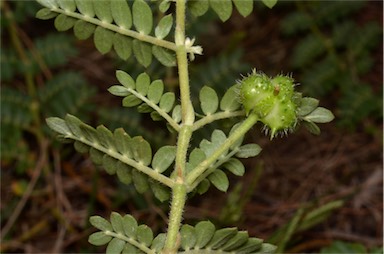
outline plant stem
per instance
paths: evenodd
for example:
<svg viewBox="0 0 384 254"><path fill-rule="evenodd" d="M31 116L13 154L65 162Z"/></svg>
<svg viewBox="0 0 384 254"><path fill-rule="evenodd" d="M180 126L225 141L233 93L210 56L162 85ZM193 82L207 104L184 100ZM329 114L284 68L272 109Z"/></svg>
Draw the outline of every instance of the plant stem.
<svg viewBox="0 0 384 254"><path fill-rule="evenodd" d="M191 101L189 80L187 52L185 45L185 10L186 0L176 0L176 24L175 33L176 53L179 76L180 95L182 116L182 123L178 137L176 160L175 161L175 167L176 179L175 184L172 188L172 198L168 226L168 230L166 238L165 246L162 253L170 254L172 253L176 253L180 244L180 239L178 239L182 216L186 200L187 190L185 184L185 176L186 158L188 149L193 131L192 130L193 124L195 120L195 112Z"/></svg>
<svg viewBox="0 0 384 254"><path fill-rule="evenodd" d="M203 174L212 164L240 138L245 135L245 133L251 129L255 123L260 119L257 114L251 113L241 124L227 139L211 156L203 161L186 176L186 182L187 186L193 186L195 181L199 178L199 176ZM187 191L191 191L190 189Z"/></svg>
<svg viewBox="0 0 384 254"><path fill-rule="evenodd" d="M165 246L162 252L164 254L168 254L177 253L180 244L179 233L179 229L181 224L182 216L186 200L187 191L184 184L176 184L172 190L172 197L171 208L168 225L168 231L166 239Z"/></svg>

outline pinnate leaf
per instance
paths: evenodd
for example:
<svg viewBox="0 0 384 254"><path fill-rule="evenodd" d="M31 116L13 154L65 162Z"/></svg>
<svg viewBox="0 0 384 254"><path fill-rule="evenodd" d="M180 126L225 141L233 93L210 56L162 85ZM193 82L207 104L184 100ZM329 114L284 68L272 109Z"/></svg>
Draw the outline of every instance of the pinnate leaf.
<svg viewBox="0 0 384 254"><path fill-rule="evenodd" d="M188 1L187 3L188 5L188 9L193 15L197 17L201 16L207 12L209 8L209 1L205 0L196 0L192 1Z"/></svg>

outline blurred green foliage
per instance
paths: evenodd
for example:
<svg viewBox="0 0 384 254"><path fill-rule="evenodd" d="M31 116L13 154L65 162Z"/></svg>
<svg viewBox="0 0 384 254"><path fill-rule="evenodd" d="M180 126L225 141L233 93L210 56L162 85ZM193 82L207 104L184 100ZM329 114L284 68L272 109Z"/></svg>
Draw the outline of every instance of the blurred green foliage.
<svg viewBox="0 0 384 254"><path fill-rule="evenodd" d="M288 37L295 36L298 40L290 57L290 65L295 71L295 75L301 75L300 81L303 85L303 91L311 95L326 97L334 96L337 103L336 117L340 126L353 130L363 123L367 118L374 122L382 119L382 84L369 84L366 77L372 74L375 61L375 55L382 40L382 27L376 22L369 22L359 23L357 17L363 14L364 8L367 3L363 1L346 2L342 1L312 1L306 2L295 1L296 10L288 14L281 22L281 32Z"/></svg>

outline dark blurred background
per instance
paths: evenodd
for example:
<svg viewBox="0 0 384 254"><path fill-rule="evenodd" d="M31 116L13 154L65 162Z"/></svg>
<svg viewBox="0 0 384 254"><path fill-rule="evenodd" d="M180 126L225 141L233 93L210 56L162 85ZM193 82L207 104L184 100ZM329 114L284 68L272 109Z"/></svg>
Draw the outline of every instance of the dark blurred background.
<svg viewBox="0 0 384 254"><path fill-rule="evenodd" d="M203 46L205 53L190 64L192 93L196 97L202 85L210 85L223 95L227 88L255 68L273 76L281 73L292 74L304 95L320 98L320 105L332 110L336 117L333 122L321 126L321 136L314 136L303 129L287 137L270 140L260 132L261 126L255 126L246 141L259 143L264 150L257 158L244 160L247 170L244 178L233 177L227 194L211 188L205 196L192 196L185 211L185 223L194 224L199 220L209 219L219 226L236 226L247 231L252 235L279 245L279 251L294 253L382 253L383 221L383 152L383 1L280 1L271 11L258 2L253 13L245 19L235 11L227 22L221 23L215 13L209 12L198 19L189 16L188 35L197 38L197 44ZM157 233L166 230L168 202L160 203L149 193L141 195L91 163L87 156L75 152L72 146L57 142L45 124L45 118L51 116L63 117L68 112L94 126L102 124L111 129L122 127L132 135L142 135L153 143L154 150L161 145L174 142L175 136L169 134L163 122L153 123L148 115L139 114L135 109L122 108L120 99L109 94L106 89L116 82L115 69L123 69L135 77L145 70L131 58L123 63L113 52L103 55L95 49L92 40L76 41L72 31L62 33L55 30L53 20L43 21L33 17L40 6L33 1L1 1L1 224L2 230L1 253L44 253L91 253L104 251L89 244L86 239L93 230L88 221L89 216L96 214L108 217L111 211L132 214L139 222L148 224ZM177 91L177 70L153 62L147 70L152 79L160 78L164 80L168 90ZM211 133L209 129L198 133L197 142Z"/></svg>

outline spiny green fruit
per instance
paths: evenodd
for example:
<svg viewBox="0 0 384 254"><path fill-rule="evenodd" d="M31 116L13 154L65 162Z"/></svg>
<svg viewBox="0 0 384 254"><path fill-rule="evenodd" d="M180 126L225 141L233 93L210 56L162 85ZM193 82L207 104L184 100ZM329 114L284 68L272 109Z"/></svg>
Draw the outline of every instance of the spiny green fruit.
<svg viewBox="0 0 384 254"><path fill-rule="evenodd" d="M297 122L297 116L296 114L297 106L294 101L294 81L290 76L278 75L272 79L262 73L258 73L254 70L252 73L240 81L240 98L247 115L252 114L257 114L261 122L265 124L266 131L270 130L270 134L271 139L276 136L279 132L286 133L294 128Z"/></svg>

